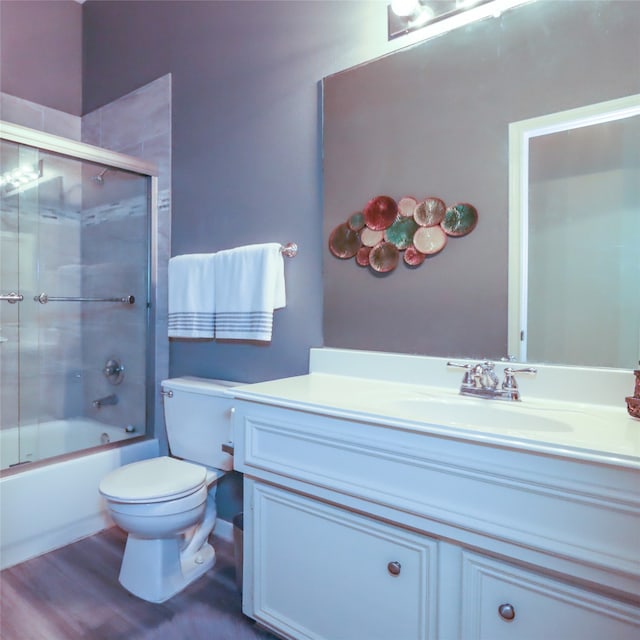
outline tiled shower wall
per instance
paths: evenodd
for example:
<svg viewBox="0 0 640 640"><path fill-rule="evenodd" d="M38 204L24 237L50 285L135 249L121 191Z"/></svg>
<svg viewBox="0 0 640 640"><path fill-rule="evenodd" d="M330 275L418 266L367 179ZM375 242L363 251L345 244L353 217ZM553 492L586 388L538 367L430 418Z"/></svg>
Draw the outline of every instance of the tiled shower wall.
<svg viewBox="0 0 640 640"><path fill-rule="evenodd" d="M82 289L77 270L68 277L63 273L80 261L80 211L60 197L62 178L44 184L40 194L35 191L25 192L21 198L19 212L16 199L4 199L0 212L3 230L1 247L3 278L10 288L20 291L26 298L21 305L2 306L2 336L7 340L2 345L0 404L2 428L38 422L76 415L82 412L82 378L77 369L81 360L80 319L76 312L68 313L69 309L40 306L31 299L43 291L55 292L59 295L79 296Z"/></svg>
<svg viewBox="0 0 640 640"><path fill-rule="evenodd" d="M152 237L156 245L151 271L151 287L155 294L155 333L154 337L155 365L154 403L155 433L161 442L165 441L159 382L168 376L169 366L169 355L167 333L167 270L171 241L171 75L168 74L82 117L82 141L91 144L156 163L158 167L158 198L157 217L152 228ZM122 352L126 354L126 345L122 344Z"/></svg>
<svg viewBox="0 0 640 640"><path fill-rule="evenodd" d="M156 163L159 167L157 216L152 225L153 258L151 272L152 298L155 304L154 335L155 370L154 399L154 432L164 443L164 432L158 382L168 376L167 303L167 265L170 254L171 228L171 76L166 75L115 101L80 118L4 94L0 94L0 117L7 121L91 144L137 157ZM84 381L83 402L103 395L102 376L89 377ZM134 330L119 333L116 347L123 353L130 353L132 344L141 339ZM113 322L98 315L98 335L108 342L113 331ZM113 252L127 250L122 247L113 246ZM68 371L72 384L74 379L74 371ZM123 394L123 409L125 393L122 388L117 391ZM68 370L61 361L59 369ZM90 233L86 235L86 242L90 242ZM139 377L132 371L131 379ZM1 393L5 393L4 384Z"/></svg>
<svg viewBox="0 0 640 640"><path fill-rule="evenodd" d="M145 282L147 215L146 179L109 171L104 176L104 182L94 191L104 193L103 202L90 207L83 206L81 236L82 272L83 276L82 289L84 297L121 297L133 295L137 301L133 304L82 302L82 361L84 365L84 414L103 423L122 426L132 425L138 433L144 430L146 393L145 377L147 316ZM116 359L124 368L124 377L116 385L102 373L107 361ZM92 401L115 393L118 404L95 407ZM137 195L119 194L125 181L129 190L133 187Z"/></svg>

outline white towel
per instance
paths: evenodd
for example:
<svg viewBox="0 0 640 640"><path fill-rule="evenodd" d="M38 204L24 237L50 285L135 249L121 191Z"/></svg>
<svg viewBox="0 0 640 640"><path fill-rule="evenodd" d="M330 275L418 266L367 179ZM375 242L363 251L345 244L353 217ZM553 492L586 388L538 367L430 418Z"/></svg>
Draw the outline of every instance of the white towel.
<svg viewBox="0 0 640 640"><path fill-rule="evenodd" d="M285 307L286 303L283 259L279 243L267 243L241 247L216 253L215 280L215 335L217 339L270 341L272 336L273 314L275 309Z"/></svg>
<svg viewBox="0 0 640 640"><path fill-rule="evenodd" d="M214 319L215 303L214 292L215 254L188 254L174 257L169 260L168 275L168 337L183 338L214 338L215 317Z"/></svg>

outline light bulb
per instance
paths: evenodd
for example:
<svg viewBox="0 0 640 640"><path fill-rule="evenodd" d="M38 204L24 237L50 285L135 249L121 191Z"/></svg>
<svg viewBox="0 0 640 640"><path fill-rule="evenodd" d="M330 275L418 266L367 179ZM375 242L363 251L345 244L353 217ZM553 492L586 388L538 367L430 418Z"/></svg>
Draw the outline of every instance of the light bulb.
<svg viewBox="0 0 640 640"><path fill-rule="evenodd" d="M391 4L391 8L394 13L400 17L405 17L410 16L415 13L419 6L419 0L392 0Z"/></svg>

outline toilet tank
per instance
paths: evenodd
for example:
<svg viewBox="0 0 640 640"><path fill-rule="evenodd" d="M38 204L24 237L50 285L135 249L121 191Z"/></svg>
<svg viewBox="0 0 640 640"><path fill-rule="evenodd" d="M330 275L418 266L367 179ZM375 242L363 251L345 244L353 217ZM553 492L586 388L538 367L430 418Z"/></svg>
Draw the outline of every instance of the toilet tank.
<svg viewBox="0 0 640 640"><path fill-rule="evenodd" d="M224 470L231 470L233 466L232 456L221 451L221 445L230 440L231 420L233 398L228 392L230 388L241 383L193 377L181 377L162 381L164 415L169 447L172 456Z"/></svg>

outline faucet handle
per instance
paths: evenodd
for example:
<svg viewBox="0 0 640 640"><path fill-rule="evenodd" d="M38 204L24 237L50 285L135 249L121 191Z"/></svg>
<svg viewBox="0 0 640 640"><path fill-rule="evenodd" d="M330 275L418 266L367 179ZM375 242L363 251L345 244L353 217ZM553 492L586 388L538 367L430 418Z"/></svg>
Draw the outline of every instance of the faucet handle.
<svg viewBox="0 0 640 640"><path fill-rule="evenodd" d="M515 378L515 374L520 373L524 373L534 375L537 373L537 369L531 368L514 369L511 367L505 367L504 372L505 377L501 386L504 394L508 399L517 401L520 400L520 392Z"/></svg>
<svg viewBox="0 0 640 640"><path fill-rule="evenodd" d="M468 363L459 363L451 361L447 361L447 367L458 368L463 368L469 370L474 366Z"/></svg>
<svg viewBox="0 0 640 640"><path fill-rule="evenodd" d="M533 375L537 375L537 369L531 367L518 369L514 369L511 367L505 367L504 372L505 377L501 387L504 389L518 389L517 383L515 378L515 374L522 373Z"/></svg>
<svg viewBox="0 0 640 640"><path fill-rule="evenodd" d="M447 363L447 367L456 368L461 368L466 370L463 380L462 384L472 384L472 370L475 366L467 363L460 363L449 361Z"/></svg>

